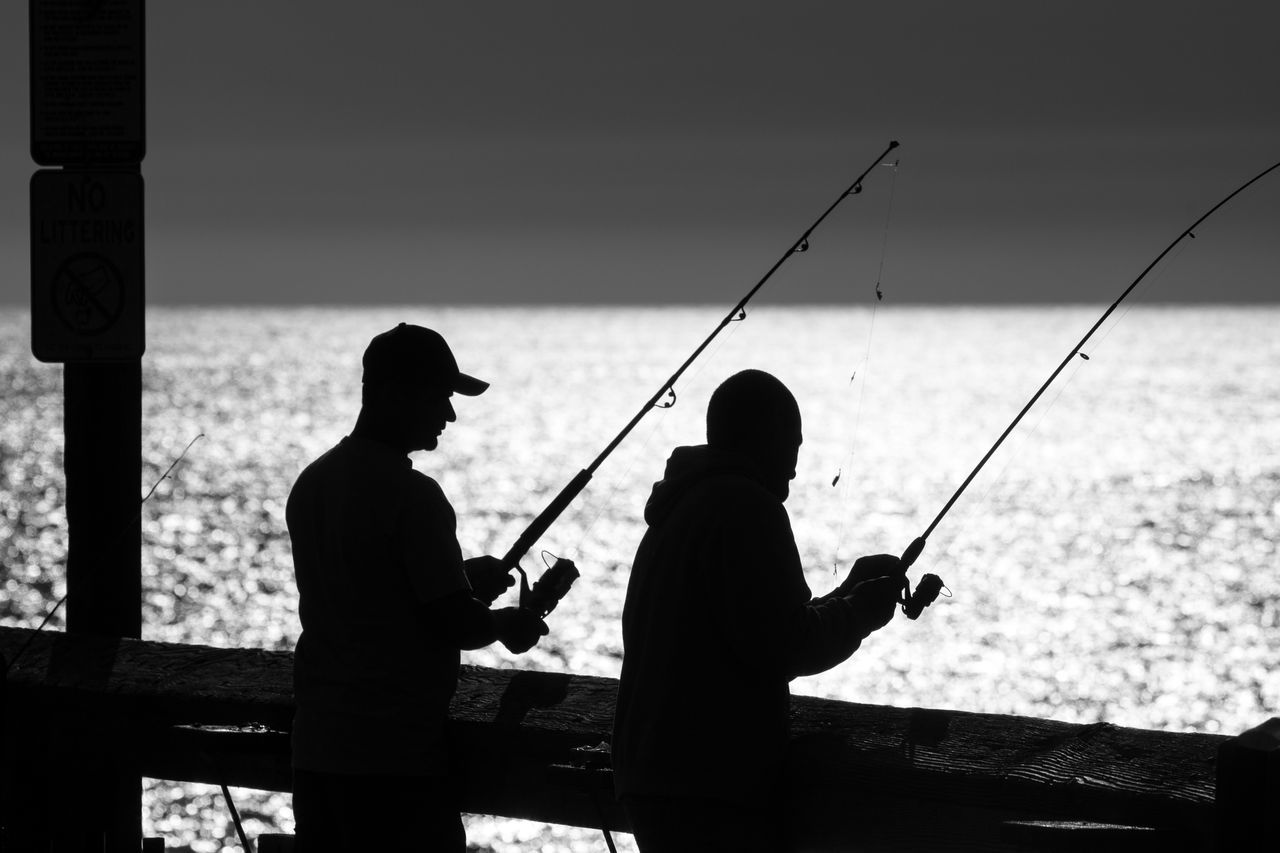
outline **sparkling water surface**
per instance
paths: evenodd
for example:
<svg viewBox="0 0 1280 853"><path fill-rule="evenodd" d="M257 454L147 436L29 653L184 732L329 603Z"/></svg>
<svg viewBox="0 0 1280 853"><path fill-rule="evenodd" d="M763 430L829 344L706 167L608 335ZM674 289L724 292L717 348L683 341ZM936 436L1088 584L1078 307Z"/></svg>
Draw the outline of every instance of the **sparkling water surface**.
<svg viewBox="0 0 1280 853"><path fill-rule="evenodd" d="M1105 325L1063 373L934 531L915 571L940 573L952 593L914 622L900 616L835 671L794 681L792 692L874 703L1010 713L1172 730L1233 733L1257 724L1280 708L1280 581L1275 547L1280 531L1280 309L1139 306ZM359 407L360 353L370 337L402 320L435 327L448 337L464 370L493 382L482 398L462 398L437 452L414 455L414 465L439 481L457 510L464 554L501 553L579 468L586 467L723 315L724 308L403 308L368 309L151 309L148 318L141 493L145 493L194 436L204 434L143 511L144 638L225 646L292 648L300 628L283 507L297 472L349 431ZM621 662L620 615L630 560L643 532L643 504L673 446L702 442L706 400L720 380L746 366L770 370L793 388L803 411L805 442L788 506L814 594L830 589L859 554L899 551L921 534L1010 420L1098 317L1100 307L907 308L759 308L729 327L676 386L676 406L649 413L525 562L539 568L538 549L574 558L584 576L550 620L552 634L523 659L494 648L465 654L470 663L617 676ZM0 436L4 568L0 623L33 626L63 591L66 540L61 450L61 369L32 360L26 313L0 314L0 369L6 381ZM145 797L146 830L197 852L238 848L217 789L152 780ZM598 832L479 817L467 819L472 844L492 850L605 850ZM233 790L251 834L292 829L288 795ZM352 607L380 607L377 578L351 594Z"/></svg>

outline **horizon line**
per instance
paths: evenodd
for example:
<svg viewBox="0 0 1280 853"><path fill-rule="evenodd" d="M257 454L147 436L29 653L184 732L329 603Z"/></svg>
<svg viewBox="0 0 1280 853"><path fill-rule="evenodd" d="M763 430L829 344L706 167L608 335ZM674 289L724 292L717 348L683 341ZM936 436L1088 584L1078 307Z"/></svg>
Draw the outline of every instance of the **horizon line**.
<svg viewBox="0 0 1280 853"><path fill-rule="evenodd" d="M694 300L653 302L625 300L596 301L584 300L506 301L494 299L481 301L410 301L394 300L366 302L347 302L336 300L308 302L257 300L203 302L199 301L146 302L143 309L200 308L308 308L367 309L412 307L467 308L689 308L726 307L726 303ZM1086 307L1111 304L1112 300L1013 300L994 298L990 299L955 300L916 299L879 303L875 307L869 302L805 300L765 303L755 306L755 311L765 307L784 308L931 307ZM1150 307L1235 307L1280 306L1280 297L1242 297L1229 299L1175 298L1134 303ZM31 310L29 300L11 302L0 300L0 310Z"/></svg>

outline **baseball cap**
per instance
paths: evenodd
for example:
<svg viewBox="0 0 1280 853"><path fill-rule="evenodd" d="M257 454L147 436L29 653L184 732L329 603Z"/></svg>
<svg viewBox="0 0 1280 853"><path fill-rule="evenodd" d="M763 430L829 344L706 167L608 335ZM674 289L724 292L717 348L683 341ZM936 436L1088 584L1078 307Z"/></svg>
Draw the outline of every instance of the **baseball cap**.
<svg viewBox="0 0 1280 853"><path fill-rule="evenodd" d="M454 392L468 396L477 396L489 388L489 383L460 372L455 357L443 337L434 330L401 322L394 328L378 335L371 340L363 355L363 382L398 381L446 388Z"/></svg>

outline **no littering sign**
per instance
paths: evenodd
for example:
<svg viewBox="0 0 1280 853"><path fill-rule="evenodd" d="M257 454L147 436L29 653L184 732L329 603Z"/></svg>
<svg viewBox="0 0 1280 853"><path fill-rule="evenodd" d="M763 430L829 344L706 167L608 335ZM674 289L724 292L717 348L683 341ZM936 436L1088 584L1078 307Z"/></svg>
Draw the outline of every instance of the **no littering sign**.
<svg viewBox="0 0 1280 853"><path fill-rule="evenodd" d="M31 177L32 352L37 359L47 362L128 360L142 357L144 346L143 311L143 181L138 173L92 173L40 170Z"/></svg>

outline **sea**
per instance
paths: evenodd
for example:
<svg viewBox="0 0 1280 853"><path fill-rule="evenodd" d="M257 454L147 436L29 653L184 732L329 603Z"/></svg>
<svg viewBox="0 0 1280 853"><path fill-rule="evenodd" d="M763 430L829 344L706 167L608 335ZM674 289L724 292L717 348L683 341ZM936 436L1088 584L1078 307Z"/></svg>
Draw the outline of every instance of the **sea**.
<svg viewBox="0 0 1280 853"><path fill-rule="evenodd" d="M440 307L152 308L147 318L140 495L157 486L143 507L144 638L224 646L291 649L300 631L284 507L293 480L306 464L350 431L360 404L360 353L371 336L404 321L435 327L449 339L463 370L492 382L483 397L456 399L457 415L435 452L415 454L414 466L438 480L457 511L464 554L501 554L568 480L592 462L638 411L647 412L524 562L534 571L554 555L573 558L583 576L553 615L550 635L523 658L496 647L466 654L466 662L617 677L623 653L619 624L630 562L644 529L642 507L672 448L703 442L705 403L718 383L741 368L767 369L793 389L803 412L804 446L787 506L813 593L833 588L860 554L898 553L931 526L927 546L912 574L940 574L948 592L915 622L900 615L842 666L792 683L793 693L865 702L1014 714L1176 731L1236 733L1264 721L1280 707L1280 306L1138 306L1117 312L1069 359L1105 306L908 307L753 306L744 320L730 322L655 408L645 405L725 315L723 307ZM66 550L60 368L32 360L28 313L13 308L0 313L0 479L3 567L0 624L35 626L63 593ZM176 849L208 853L239 849L218 789L163 780L145 781L144 828ZM605 851L598 831L468 815L469 841L477 851ZM232 789L250 835L293 829L289 795ZM1061 373L944 516L942 508L1042 383L1065 360ZM377 577L350 594L352 608L380 607Z"/></svg>

